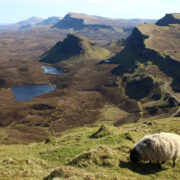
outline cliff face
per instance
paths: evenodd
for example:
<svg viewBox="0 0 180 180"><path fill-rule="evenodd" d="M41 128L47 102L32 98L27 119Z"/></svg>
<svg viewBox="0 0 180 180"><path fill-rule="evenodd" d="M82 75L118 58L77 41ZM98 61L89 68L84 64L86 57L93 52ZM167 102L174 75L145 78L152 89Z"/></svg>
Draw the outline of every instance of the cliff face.
<svg viewBox="0 0 180 180"><path fill-rule="evenodd" d="M88 21L88 16L77 16L71 13L70 13L68 14L60 21L56 24L55 23L54 27L62 29L69 29L71 28L75 30L81 30L85 28L92 29L98 28L109 29L113 29L111 30L115 29L113 27L109 25L101 24L100 20L99 23L95 17L94 22L94 23ZM89 18L92 22L94 20L92 20Z"/></svg>
<svg viewBox="0 0 180 180"><path fill-rule="evenodd" d="M173 78L172 86L175 91L180 91L180 70L179 72L180 66L180 43L179 45L180 37L180 24L171 24L171 26L159 26L151 24L145 24L141 25L134 29L132 34L127 41L127 45L124 49L111 59L112 62L119 64L119 66L113 70L113 74L114 73L118 75L122 75L125 73L132 73L136 71L137 67L137 62L145 64L149 61L160 69L160 71Z"/></svg>
<svg viewBox="0 0 180 180"><path fill-rule="evenodd" d="M177 13L173 14L166 14L164 18L163 16L163 18L156 22L156 25L161 26L166 26L170 24L180 24L180 13Z"/></svg>

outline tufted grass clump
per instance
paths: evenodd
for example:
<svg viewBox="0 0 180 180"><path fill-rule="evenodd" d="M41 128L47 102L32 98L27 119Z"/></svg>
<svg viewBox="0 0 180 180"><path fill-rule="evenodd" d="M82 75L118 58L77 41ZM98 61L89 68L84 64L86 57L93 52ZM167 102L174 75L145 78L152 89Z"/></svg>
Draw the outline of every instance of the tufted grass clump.
<svg viewBox="0 0 180 180"><path fill-rule="evenodd" d="M90 138L101 138L112 134L112 132L110 132L109 128L107 127L109 126L107 126L103 124L104 125L100 125L102 126L97 130L99 131L97 131L90 136Z"/></svg>

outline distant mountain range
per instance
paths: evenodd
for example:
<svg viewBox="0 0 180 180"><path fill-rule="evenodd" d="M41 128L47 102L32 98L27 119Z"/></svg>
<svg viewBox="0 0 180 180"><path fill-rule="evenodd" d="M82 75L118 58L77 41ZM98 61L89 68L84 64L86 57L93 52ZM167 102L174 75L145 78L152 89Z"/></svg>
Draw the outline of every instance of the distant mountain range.
<svg viewBox="0 0 180 180"><path fill-rule="evenodd" d="M131 28L143 23L147 22L148 23L154 23L157 21L155 20L137 19L114 19L97 16L91 16L86 14L74 13L68 13L65 17L56 24L55 23L54 27L65 29L67 29L71 28L75 30L81 30L85 28L90 28L88 29L97 28L113 29L115 30L117 28Z"/></svg>
<svg viewBox="0 0 180 180"><path fill-rule="evenodd" d="M157 20L137 19L114 19L97 16L94 16L85 14L77 13L72 13L72 12L65 15L65 17L54 25L53 24L53 28L61 29L62 30L66 30L80 34L88 38L89 39L99 41L103 44L107 43L107 41L115 40L128 37L132 32L134 28L141 24L142 23L155 23L156 21Z"/></svg>
<svg viewBox="0 0 180 180"><path fill-rule="evenodd" d="M126 32L132 31L132 29L140 24L145 23L155 23L156 21L157 20L141 19L116 19L106 18L98 16L93 16L85 14L77 13L68 13L64 18L56 17L50 17L46 19L44 19L37 17L32 17L26 20L18 22L18 23L4 25L0 25L0 32L15 31L19 30L28 29L40 26L52 25L54 28L65 29L72 29L75 31L80 31L88 29L88 31L93 30L105 29L106 30Z"/></svg>
<svg viewBox="0 0 180 180"><path fill-rule="evenodd" d="M59 17L50 17L46 19L41 18L37 17L32 17L28 19L27 20L21 21L17 23L12 24L0 25L0 32L19 31L17 30L30 29L36 27L43 26L52 25L56 23L60 20L62 19Z"/></svg>

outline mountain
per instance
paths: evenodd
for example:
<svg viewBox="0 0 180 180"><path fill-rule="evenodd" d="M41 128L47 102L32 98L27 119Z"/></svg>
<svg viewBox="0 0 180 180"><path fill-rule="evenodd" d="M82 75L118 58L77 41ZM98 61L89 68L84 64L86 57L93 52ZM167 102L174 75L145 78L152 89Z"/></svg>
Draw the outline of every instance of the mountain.
<svg viewBox="0 0 180 180"><path fill-rule="evenodd" d="M115 30L115 28L131 28L136 26L149 20L135 19L130 20L122 19L113 19L97 16L93 16L85 14L75 13L68 13L63 19L56 24L55 23L54 27L59 28L65 29L72 28L75 30L81 30L85 28L102 28Z"/></svg>
<svg viewBox="0 0 180 180"><path fill-rule="evenodd" d="M125 38L130 35L135 27L142 23L146 22L148 20L143 20L139 19L139 21L136 19L137 20L120 19L114 19L97 16L87 15L88 14L72 13L73 12L69 13L61 20L56 24L53 26L54 28L71 30L72 31L76 33L80 34L88 38L89 39L97 39L97 35L100 39L106 38L109 41L113 40L117 40L117 37L121 38ZM102 39L102 44L108 43L106 42L108 41L104 42Z"/></svg>
<svg viewBox="0 0 180 180"><path fill-rule="evenodd" d="M55 17L50 17L46 19L45 19L38 24L39 25L45 25L43 26L48 25L52 25L58 23L56 22L60 22L58 21L62 19L59 17L57 17L53 16Z"/></svg>
<svg viewBox="0 0 180 180"><path fill-rule="evenodd" d="M141 24L148 23L155 24L157 21L157 19L130 19L131 21Z"/></svg>
<svg viewBox="0 0 180 180"><path fill-rule="evenodd" d="M19 27L19 29L23 29L32 28L32 27L37 25L38 24L43 21L43 19L38 17L32 17L28 19L27 20L21 21L18 23L17 24Z"/></svg>
<svg viewBox="0 0 180 180"><path fill-rule="evenodd" d="M107 50L98 46L97 46L95 42L91 41L84 37L80 35L76 34L68 34L67 38L64 39L64 41L60 41L56 43L56 45L42 55L41 62L46 62L51 64L63 61L67 61L73 63L79 62L83 60L92 59L100 59L107 58L110 54L111 53Z"/></svg>
<svg viewBox="0 0 180 180"><path fill-rule="evenodd" d="M125 94L130 98L140 101L141 105L144 110L144 113L156 114L167 111L168 106L171 107L176 106L179 102L178 96L175 95L175 91L176 93L180 92L180 49L180 24L173 24L174 21L169 21L167 26L162 26L151 24L142 24L134 29L132 34L126 41L125 46L122 50L109 60L112 63L120 64L111 72L113 73L121 78L121 87L124 87ZM167 17L166 16L158 21L160 22ZM167 104L167 98L171 98L171 100L169 99ZM174 101L172 104L170 101Z"/></svg>
<svg viewBox="0 0 180 180"><path fill-rule="evenodd" d="M156 25L161 26L166 26L170 24L180 24L180 13L175 13L171 14L166 14L165 17L164 17L158 21L157 20Z"/></svg>
<svg viewBox="0 0 180 180"><path fill-rule="evenodd" d="M21 21L17 23L12 24L2 25L0 27L0 32L6 32L17 31L26 29L30 29L36 27L43 26L52 25L58 22L61 18L59 17L50 17L46 19L41 18L37 17L32 17L26 20L22 21Z"/></svg>

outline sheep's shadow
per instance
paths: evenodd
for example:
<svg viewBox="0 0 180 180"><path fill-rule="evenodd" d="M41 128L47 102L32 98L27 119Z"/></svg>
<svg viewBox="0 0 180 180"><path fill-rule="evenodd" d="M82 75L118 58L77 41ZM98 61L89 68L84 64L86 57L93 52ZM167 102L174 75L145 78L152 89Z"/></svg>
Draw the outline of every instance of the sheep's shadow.
<svg viewBox="0 0 180 180"><path fill-rule="evenodd" d="M166 168L163 168L159 169L156 163L149 164L147 163L141 163L135 164L131 162L121 161L120 160L119 167L122 168L127 168L134 172L144 175L153 174L157 173L161 171L166 170Z"/></svg>

